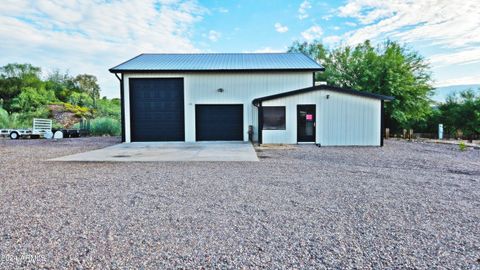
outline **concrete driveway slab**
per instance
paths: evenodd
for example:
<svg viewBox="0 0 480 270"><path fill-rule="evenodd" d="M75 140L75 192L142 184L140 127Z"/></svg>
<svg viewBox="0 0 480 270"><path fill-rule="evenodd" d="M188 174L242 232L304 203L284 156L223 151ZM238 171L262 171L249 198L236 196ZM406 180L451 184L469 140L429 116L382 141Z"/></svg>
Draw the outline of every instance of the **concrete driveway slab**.
<svg viewBox="0 0 480 270"><path fill-rule="evenodd" d="M51 161L79 161L100 162L109 161L113 162L156 161L259 161L254 148L250 143L240 142L196 142L192 143L180 142L136 142L134 143L127 143L119 144L101 149L57 158L51 159Z"/></svg>

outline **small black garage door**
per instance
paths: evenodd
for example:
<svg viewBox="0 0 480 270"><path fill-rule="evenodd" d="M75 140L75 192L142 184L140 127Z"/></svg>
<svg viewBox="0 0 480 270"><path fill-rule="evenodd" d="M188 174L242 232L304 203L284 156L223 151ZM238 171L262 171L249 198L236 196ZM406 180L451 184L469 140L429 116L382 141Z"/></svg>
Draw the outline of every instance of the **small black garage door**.
<svg viewBox="0 0 480 270"><path fill-rule="evenodd" d="M217 140L222 141L243 140L243 105L196 105L196 141L208 141Z"/></svg>
<svg viewBox="0 0 480 270"><path fill-rule="evenodd" d="M184 87L182 78L144 78L140 79L129 79L130 91L130 103L131 141L184 141Z"/></svg>

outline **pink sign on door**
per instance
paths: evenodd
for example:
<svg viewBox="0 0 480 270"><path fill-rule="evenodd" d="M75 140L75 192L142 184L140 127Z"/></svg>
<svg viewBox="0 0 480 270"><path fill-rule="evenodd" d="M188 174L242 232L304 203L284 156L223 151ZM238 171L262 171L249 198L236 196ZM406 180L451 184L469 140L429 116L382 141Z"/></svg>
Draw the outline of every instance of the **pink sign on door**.
<svg viewBox="0 0 480 270"><path fill-rule="evenodd" d="M306 120L310 120L309 121L313 120L313 115L311 114L306 114Z"/></svg>

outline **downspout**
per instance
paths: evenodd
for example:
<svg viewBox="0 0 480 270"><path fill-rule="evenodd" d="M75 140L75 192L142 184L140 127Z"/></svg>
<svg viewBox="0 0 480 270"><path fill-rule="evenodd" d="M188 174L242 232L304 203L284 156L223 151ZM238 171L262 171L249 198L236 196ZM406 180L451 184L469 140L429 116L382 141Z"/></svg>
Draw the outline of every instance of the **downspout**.
<svg viewBox="0 0 480 270"><path fill-rule="evenodd" d="M121 74L120 78L117 73L114 73L120 83L120 88L121 114L121 142L125 142L125 124L124 97L124 78L123 73L119 73Z"/></svg>
<svg viewBox="0 0 480 270"><path fill-rule="evenodd" d="M261 100L257 105L254 99L253 105L258 108L258 143L260 146L263 142L263 138L262 136L263 130L263 109Z"/></svg>

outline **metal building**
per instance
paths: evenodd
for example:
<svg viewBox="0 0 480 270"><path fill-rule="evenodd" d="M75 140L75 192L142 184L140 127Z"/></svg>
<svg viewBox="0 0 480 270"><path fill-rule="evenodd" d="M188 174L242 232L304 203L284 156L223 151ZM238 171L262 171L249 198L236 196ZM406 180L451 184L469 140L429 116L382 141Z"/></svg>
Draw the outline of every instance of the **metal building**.
<svg viewBox="0 0 480 270"><path fill-rule="evenodd" d="M393 99L391 97L323 85L315 86L314 73L323 71L323 67L310 58L300 53L262 53L260 54L142 54L111 69L119 79L121 84L122 114L122 138L124 142L145 141L228 141L232 140L245 141L252 140L261 143L314 143L322 145L359 145L378 146L382 145L383 102Z"/></svg>

